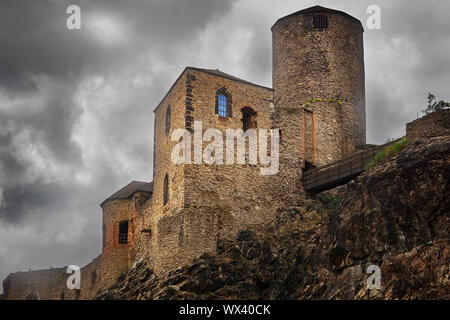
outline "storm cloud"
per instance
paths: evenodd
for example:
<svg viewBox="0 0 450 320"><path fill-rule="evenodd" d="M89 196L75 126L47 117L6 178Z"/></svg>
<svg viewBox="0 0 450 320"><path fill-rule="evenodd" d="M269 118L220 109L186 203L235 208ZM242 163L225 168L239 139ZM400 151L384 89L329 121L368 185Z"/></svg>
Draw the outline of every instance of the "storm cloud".
<svg viewBox="0 0 450 320"><path fill-rule="evenodd" d="M369 5L376 4L381 7L382 29L365 31L365 45L368 143L381 143L404 134L405 123L415 119L424 107L426 94L433 91L439 99L450 100L448 80L450 72L450 22L446 13L450 11L450 3L437 0L362 1L238 0L233 1L217 0L70 0L2 0L0 4L0 279L14 271L72 264L84 265L101 251L101 201L132 180L152 181L153 110L186 65L213 68L267 86L271 86L271 26L279 17L316 4L345 11L365 22L368 17L366 10ZM66 8L72 4L79 4L82 14L82 30L67 30L66 25Z"/></svg>

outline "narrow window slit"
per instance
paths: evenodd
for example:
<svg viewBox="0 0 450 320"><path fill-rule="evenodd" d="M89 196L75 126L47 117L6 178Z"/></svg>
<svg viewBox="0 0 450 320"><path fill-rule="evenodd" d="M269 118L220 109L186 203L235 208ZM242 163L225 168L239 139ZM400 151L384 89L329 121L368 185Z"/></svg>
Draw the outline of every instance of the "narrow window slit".
<svg viewBox="0 0 450 320"><path fill-rule="evenodd" d="M121 221L119 225L119 244L127 244L128 242L128 221Z"/></svg>

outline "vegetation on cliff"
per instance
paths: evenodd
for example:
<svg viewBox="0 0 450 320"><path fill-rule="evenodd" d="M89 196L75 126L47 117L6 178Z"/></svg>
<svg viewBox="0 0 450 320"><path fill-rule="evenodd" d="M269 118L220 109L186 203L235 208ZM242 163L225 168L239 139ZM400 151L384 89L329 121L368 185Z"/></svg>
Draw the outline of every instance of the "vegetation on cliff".
<svg viewBox="0 0 450 320"><path fill-rule="evenodd" d="M382 150L382 151L375 155L374 159L367 164L365 168L367 170L373 167L378 163L383 160L394 156L398 154L405 148L406 144L406 136L398 141L388 146Z"/></svg>
<svg viewBox="0 0 450 320"><path fill-rule="evenodd" d="M435 95L429 93L427 97L427 107L426 109L422 111L425 115L435 112L439 110L446 109L450 108L450 103L442 100L437 101Z"/></svg>

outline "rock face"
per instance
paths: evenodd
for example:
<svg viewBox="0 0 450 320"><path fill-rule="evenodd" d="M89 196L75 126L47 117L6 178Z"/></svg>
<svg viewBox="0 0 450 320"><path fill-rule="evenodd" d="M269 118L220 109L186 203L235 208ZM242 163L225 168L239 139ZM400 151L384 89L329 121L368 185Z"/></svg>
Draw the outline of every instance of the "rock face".
<svg viewBox="0 0 450 320"><path fill-rule="evenodd" d="M235 241L217 241L218 254L214 256L202 255L192 264L174 271L165 279L157 279L144 263L139 263L122 277L117 285L98 295L99 299L443 299L450 299L450 257L449 253L450 199L450 135L411 142L401 154L377 165L351 182L339 191L320 195L314 199L303 200L298 207L292 207L278 213L276 221L267 226L265 233L249 230L241 231ZM367 267L377 265L381 272L381 286L379 290L367 288Z"/></svg>

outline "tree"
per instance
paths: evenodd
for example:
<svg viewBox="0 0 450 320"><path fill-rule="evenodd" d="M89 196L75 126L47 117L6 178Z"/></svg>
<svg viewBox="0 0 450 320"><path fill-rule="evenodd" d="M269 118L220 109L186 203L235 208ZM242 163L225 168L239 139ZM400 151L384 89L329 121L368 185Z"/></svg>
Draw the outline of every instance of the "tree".
<svg viewBox="0 0 450 320"><path fill-rule="evenodd" d="M427 99L428 105L427 103L427 108L424 110L422 112L427 115L431 113L439 110L444 109L450 108L450 103L442 100L438 101L436 101L436 96L430 93L429 92Z"/></svg>

